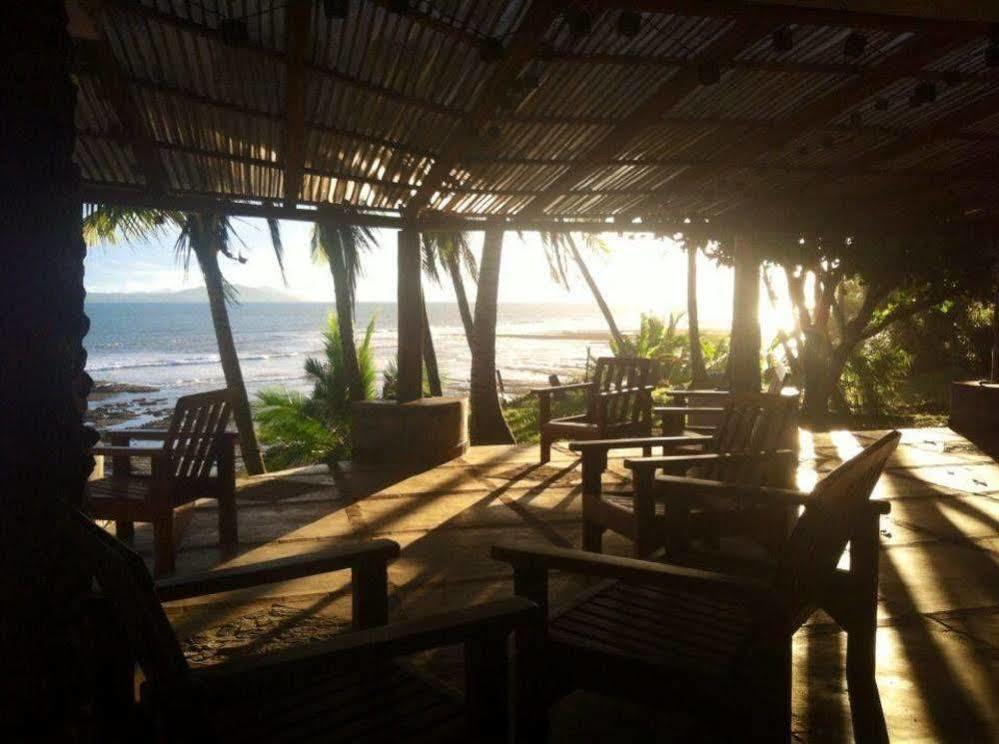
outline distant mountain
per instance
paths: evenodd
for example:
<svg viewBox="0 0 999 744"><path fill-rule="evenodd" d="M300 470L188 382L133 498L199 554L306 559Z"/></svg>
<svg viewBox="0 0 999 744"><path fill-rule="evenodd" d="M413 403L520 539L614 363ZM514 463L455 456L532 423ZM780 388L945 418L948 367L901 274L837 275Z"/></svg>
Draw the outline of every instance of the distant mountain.
<svg viewBox="0 0 999 744"><path fill-rule="evenodd" d="M102 293L89 291L86 298L88 303L207 303L207 294L204 286L176 291ZM284 291L265 287L251 287L234 285L238 293L238 301L248 303L279 303L302 302L302 299Z"/></svg>

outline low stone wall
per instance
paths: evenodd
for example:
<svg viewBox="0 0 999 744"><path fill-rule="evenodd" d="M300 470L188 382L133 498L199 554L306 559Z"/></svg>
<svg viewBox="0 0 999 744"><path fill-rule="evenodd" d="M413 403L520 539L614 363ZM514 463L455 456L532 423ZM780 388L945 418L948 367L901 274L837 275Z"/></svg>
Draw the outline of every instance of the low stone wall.
<svg viewBox="0 0 999 744"><path fill-rule="evenodd" d="M353 462L365 465L399 465L416 470L424 470L460 456L468 449L468 398L439 397L422 399L402 404L391 401L380 400L356 402L353 406Z"/></svg>

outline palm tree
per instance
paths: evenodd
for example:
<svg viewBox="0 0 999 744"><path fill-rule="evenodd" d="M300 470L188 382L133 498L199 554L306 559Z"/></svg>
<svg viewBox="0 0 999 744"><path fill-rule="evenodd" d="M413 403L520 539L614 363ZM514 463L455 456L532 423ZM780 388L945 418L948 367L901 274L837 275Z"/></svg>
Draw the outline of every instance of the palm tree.
<svg viewBox="0 0 999 744"><path fill-rule="evenodd" d="M461 273L463 267L475 278L476 260L468 242L467 235L459 232L451 233L424 233L421 239L423 271L430 280L439 285L442 283L441 269L448 272L452 280L467 341L471 350L473 329L474 325ZM424 363L426 370L430 394L438 396L443 394L436 354L425 300L423 304L424 324Z"/></svg>
<svg viewBox="0 0 999 744"><path fill-rule="evenodd" d="M265 470L253 424L252 414L228 315L227 302L235 299L235 292L224 278L218 260L219 253L233 260L246 261L233 252L234 243L239 240L230 217L211 212L187 213L165 210L137 210L102 205L84 219L84 236L88 243L105 242L113 244L122 240L129 242L147 241L171 227L181 230L175 244L175 251L185 270L189 269L191 256L195 257L203 275L222 367L227 386L233 397L233 414L240 440L241 454L248 474L261 474ZM267 220L273 250L284 278L283 249L277 220Z"/></svg>
<svg viewBox="0 0 999 744"><path fill-rule="evenodd" d="M588 286L608 326L613 341L616 347L622 349L627 348L626 340L619 329L613 315L582 256L575 239L571 233L558 233L541 231L540 235L553 280L568 289L569 285L567 253L574 261ZM584 244L590 251L605 253L609 250L607 244L596 234L586 234L583 239Z"/></svg>
<svg viewBox="0 0 999 744"><path fill-rule="evenodd" d="M690 368L692 376L691 387L695 389L707 385L707 373L699 333L697 289L697 264L698 246L693 243L689 243L685 246L687 257L687 300L688 334L690 353Z"/></svg>
<svg viewBox="0 0 999 744"><path fill-rule="evenodd" d="M424 255L424 271L431 280L440 284L440 268L445 269L450 276L455 292L456 298L468 345L472 350L474 334L474 322L464 283L462 271L466 271L471 277L473 281L477 281L478 268L475 256L470 246L467 233L459 232L423 233Z"/></svg>
<svg viewBox="0 0 999 744"><path fill-rule="evenodd" d="M311 241L311 252L314 261L328 263L333 279L337 319L344 357L344 367L348 382L351 401L364 400L365 392L359 364L353 328L356 282L362 273L361 254L375 246L377 242L371 230L364 226L332 224L318 221L314 226Z"/></svg>
<svg viewBox="0 0 999 744"><path fill-rule="evenodd" d="M502 250L503 230L486 230L484 237L482 257L479 273L478 288L475 308L470 389L471 404L470 437L472 444L511 444L515 440L503 416L496 387L495 344L499 279Z"/></svg>

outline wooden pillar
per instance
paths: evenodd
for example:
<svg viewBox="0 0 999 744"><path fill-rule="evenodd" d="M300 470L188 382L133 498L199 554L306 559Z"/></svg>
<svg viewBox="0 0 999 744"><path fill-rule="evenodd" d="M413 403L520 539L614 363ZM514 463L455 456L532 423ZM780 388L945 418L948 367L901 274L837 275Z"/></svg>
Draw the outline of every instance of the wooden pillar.
<svg viewBox="0 0 999 744"><path fill-rule="evenodd" d="M89 586L72 542L71 508L80 505L93 460L86 451L97 437L82 422L90 381L84 371L86 355L81 342L89 327L84 311L82 218L78 168L72 163L76 90L72 77L72 49L64 0L42 0L5 5L4 82L0 96L4 113L4 148L9 155L0 159L1 180L6 185L0 222L0 477L0 595L6 598L0 649L5 679L0 688L6 712L4 733L11 740L61 740L85 737L87 694L80 626L84 598Z"/></svg>
<svg viewBox="0 0 999 744"><path fill-rule="evenodd" d="M735 270L729 368L730 389L735 392L758 392L761 388L760 358L761 354L761 338L759 322L759 301L760 263L752 241L739 236L735 241L733 253Z"/></svg>
<svg viewBox="0 0 999 744"><path fill-rule="evenodd" d="M421 258L419 232L408 228L398 232L398 367L397 400L401 403L419 399L422 395L423 375L423 330L424 318L421 279Z"/></svg>
<svg viewBox="0 0 999 744"><path fill-rule="evenodd" d="M993 337L990 361L989 376L989 382L994 383L999 383L999 261L997 261L994 267L993 274L993 321L992 325Z"/></svg>

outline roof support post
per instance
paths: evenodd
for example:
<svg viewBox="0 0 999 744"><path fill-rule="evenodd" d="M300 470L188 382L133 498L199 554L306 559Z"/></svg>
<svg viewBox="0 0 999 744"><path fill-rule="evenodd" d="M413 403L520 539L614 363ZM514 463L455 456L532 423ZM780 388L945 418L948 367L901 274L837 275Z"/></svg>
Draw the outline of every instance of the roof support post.
<svg viewBox="0 0 999 744"><path fill-rule="evenodd" d="M990 383L999 383L999 259L997 259L993 269L993 320L992 325L993 337L990 362L989 379Z"/></svg>
<svg viewBox="0 0 999 744"><path fill-rule="evenodd" d="M18 600L5 602L3 624L4 674L15 683L5 685L5 705L15 713L4 722L13 739L57 740L69 731L89 728L94 721L86 713L94 698L63 670L80 670L84 661L78 641L81 603L90 586L69 534L71 509L80 506L94 459L87 453L98 437L82 423L91 381L85 372L86 353L81 343L90 324L84 312L83 259L79 170L72 160L75 140L74 113L78 93L71 77L71 48L64 1L60 0L5 5L4 80L4 148L13 156L0 158L0 175L7 187L0 224L0 344L0 467L4 493L0 502L1 592Z"/></svg>
<svg viewBox="0 0 999 744"><path fill-rule="evenodd" d="M732 320L728 369L730 389L734 392L759 392L762 383L760 366L761 340L759 315L760 260L752 240L739 235L735 240L733 253L735 267Z"/></svg>
<svg viewBox="0 0 999 744"><path fill-rule="evenodd" d="M298 201L303 183L305 152L305 99L307 80L306 66L311 38L312 3L308 0L294 0L287 5L287 21L286 46L287 68L285 104L285 128L284 151L285 164L284 181L284 206L293 208Z"/></svg>
<svg viewBox="0 0 999 744"><path fill-rule="evenodd" d="M400 404L421 398L423 382L423 353L424 321L421 270L420 233L414 228L408 227L398 232L397 342L398 346L397 399Z"/></svg>

